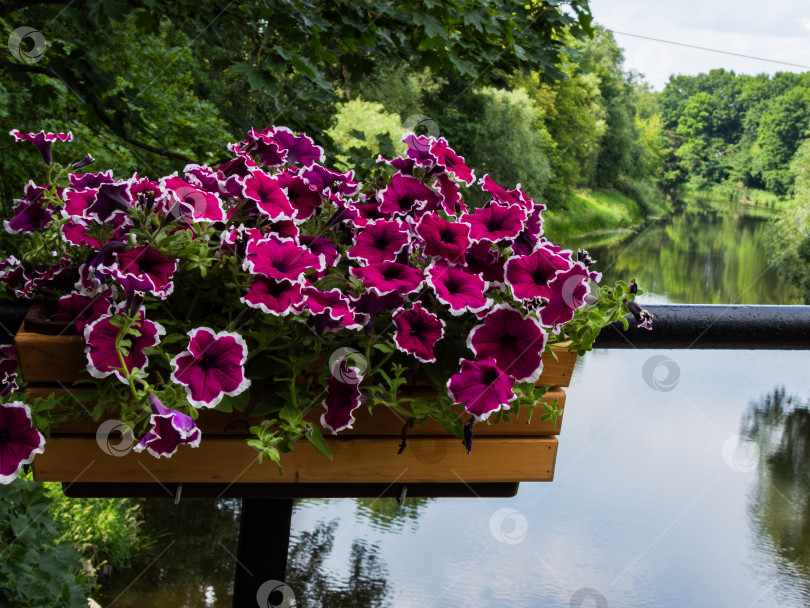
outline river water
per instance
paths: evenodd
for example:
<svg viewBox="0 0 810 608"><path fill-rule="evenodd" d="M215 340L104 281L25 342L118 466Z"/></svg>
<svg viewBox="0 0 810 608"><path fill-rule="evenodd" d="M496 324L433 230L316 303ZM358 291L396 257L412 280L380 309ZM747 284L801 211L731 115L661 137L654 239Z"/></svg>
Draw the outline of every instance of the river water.
<svg viewBox="0 0 810 608"><path fill-rule="evenodd" d="M392 499L299 501L295 507L288 583L301 606L357 607L590 606L618 608L716 606L748 607L810 606L810 367L809 352L600 350L578 361L569 391L554 483L524 483L513 499L409 499L401 509ZM608 281L636 278L647 291L641 302L797 304L795 291L781 284L765 260L762 244L765 222L738 213L719 215L687 215L654 224L622 241L592 250ZM238 524L238 501L183 500L177 507L169 501L146 501L147 527L165 533L128 571L116 573L103 598L103 606L174 607L229 607Z"/></svg>

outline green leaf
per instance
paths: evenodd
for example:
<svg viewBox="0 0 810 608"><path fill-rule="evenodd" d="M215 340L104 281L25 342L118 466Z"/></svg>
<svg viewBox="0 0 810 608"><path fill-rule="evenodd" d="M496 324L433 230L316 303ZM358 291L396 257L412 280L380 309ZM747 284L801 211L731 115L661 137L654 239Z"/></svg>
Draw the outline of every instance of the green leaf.
<svg viewBox="0 0 810 608"><path fill-rule="evenodd" d="M385 342L376 343L372 346L376 349L386 354L394 352L396 350L390 344Z"/></svg>
<svg viewBox="0 0 810 608"><path fill-rule="evenodd" d="M332 454L319 428L313 425L309 429L306 434L307 439L323 454L331 461L333 458Z"/></svg>
<svg viewBox="0 0 810 608"><path fill-rule="evenodd" d="M303 418L302 412L296 407L288 403L286 403L281 409L279 413L280 418L296 426L300 424Z"/></svg>

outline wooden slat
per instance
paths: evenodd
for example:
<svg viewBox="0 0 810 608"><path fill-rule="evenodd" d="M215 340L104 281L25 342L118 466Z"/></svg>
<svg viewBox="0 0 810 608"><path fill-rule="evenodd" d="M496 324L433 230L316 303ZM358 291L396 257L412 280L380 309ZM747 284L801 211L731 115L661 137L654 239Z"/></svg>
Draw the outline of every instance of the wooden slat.
<svg viewBox="0 0 810 608"><path fill-rule="evenodd" d="M543 356L544 369L536 384L538 386L543 386L549 384L559 387L568 387L570 383L571 377L577 358L577 353L572 351L570 352L563 348L556 347L552 347L557 357L556 361L553 355L547 354Z"/></svg>
<svg viewBox="0 0 810 608"><path fill-rule="evenodd" d="M32 333L21 327L14 338L14 342L19 360L21 374L24 381L28 383L51 382L70 382L80 379L91 378L86 370L86 358L84 352L84 343L82 337L77 335L69 335L57 336Z"/></svg>
<svg viewBox="0 0 810 608"><path fill-rule="evenodd" d="M475 436L543 436L560 434L562 415L558 418L556 426L552 426L551 421L542 421L541 417L544 412L542 407L535 408L530 425L526 424L529 409L524 407L518 416L509 423L503 422L496 424L480 423L474 427ZM352 428L341 431L340 436L400 436L405 420L391 409L379 406L370 414L367 408L362 407L355 411L356 420ZM215 410L201 410L197 423L204 437L222 435L249 435L249 427L261 423L261 418L251 417L239 412L226 413ZM53 432L54 436L69 434L94 433L101 421L95 422L62 423ZM415 426L408 431L408 436L448 436L447 430L437 422L431 421ZM63 395L68 392L60 387L29 386L27 390L31 398L46 397L52 393ZM556 388L547 392L542 401L550 403L556 398L558 408L564 408L566 396L564 389ZM321 410L313 410L306 418L319 425ZM106 414L103 419L115 418L112 414Z"/></svg>
<svg viewBox="0 0 810 608"><path fill-rule="evenodd" d="M210 438L195 449L183 445L171 459L156 459L149 455L132 452L120 457L108 455L99 448L94 438L53 438L46 442L44 453L36 456L32 466L36 481L89 482L105 482L118 481L152 483L204 482L245 483L430 483L552 481L558 444L556 438L479 438L474 441L472 455L467 455L458 439L412 438L404 452L398 455L396 438L359 438L328 440L334 458L331 462L305 441L297 445L292 453L281 456L285 472L282 477L272 462L257 463L257 453L240 438Z"/></svg>

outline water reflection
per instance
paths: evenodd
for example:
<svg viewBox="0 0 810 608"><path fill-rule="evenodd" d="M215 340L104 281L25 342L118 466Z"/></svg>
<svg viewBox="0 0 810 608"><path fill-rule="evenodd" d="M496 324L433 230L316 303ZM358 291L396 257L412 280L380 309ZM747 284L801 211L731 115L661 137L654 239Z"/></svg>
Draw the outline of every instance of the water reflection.
<svg viewBox="0 0 810 608"><path fill-rule="evenodd" d="M758 536L757 547L771 562L764 574L770 578L776 578L786 594L795 598L801 597L805 606L810 604L810 502L810 409L798 397L786 394L785 388L777 388L757 402L752 403L742 422L741 435L756 443L760 454L758 480L752 492L750 509L753 526Z"/></svg>
<svg viewBox="0 0 810 608"><path fill-rule="evenodd" d="M147 608L186 607L226 608L231 606L241 501L233 499L183 499L177 506L170 500L142 500L146 533L157 539L149 550L135 559L127 570L114 573L111 584L103 589L102 604L106 606ZM315 606L332 608L355 607L359 608L385 606L385 599L390 590L387 568L377 545L361 539L352 539L348 554L348 576L341 577L330 568L340 518L319 521L310 528L299 533L291 540L288 568L288 584L294 592L299 606ZM417 518L427 499L411 499L401 510L394 500L357 499L356 521L387 530L396 530L410 525L415 530ZM330 501L307 501L310 507Z"/></svg>
<svg viewBox="0 0 810 608"><path fill-rule="evenodd" d="M801 304L797 289L780 281L774 269L769 267L762 246L768 220L740 213L711 211L704 214L683 214L651 224L642 231L606 245L590 248L608 283L620 279L636 278L648 293L666 296L667 301L679 303L736 304ZM566 246L577 247L584 243L574 240Z"/></svg>

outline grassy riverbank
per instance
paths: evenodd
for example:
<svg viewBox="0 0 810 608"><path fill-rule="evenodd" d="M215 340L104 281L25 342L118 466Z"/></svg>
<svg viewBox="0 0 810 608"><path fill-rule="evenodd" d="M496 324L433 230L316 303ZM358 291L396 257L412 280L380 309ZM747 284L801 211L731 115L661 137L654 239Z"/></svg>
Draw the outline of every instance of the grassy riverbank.
<svg viewBox="0 0 810 608"><path fill-rule="evenodd" d="M587 233L604 234L625 232L634 228L643 223L644 217L638 204L632 199L613 191L582 190L574 193L566 200L566 210L549 210L544 213L545 222L544 226L546 236L554 242L564 242L574 236Z"/></svg>

